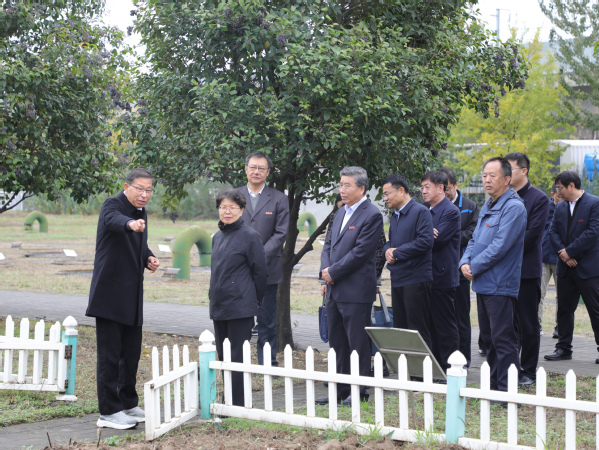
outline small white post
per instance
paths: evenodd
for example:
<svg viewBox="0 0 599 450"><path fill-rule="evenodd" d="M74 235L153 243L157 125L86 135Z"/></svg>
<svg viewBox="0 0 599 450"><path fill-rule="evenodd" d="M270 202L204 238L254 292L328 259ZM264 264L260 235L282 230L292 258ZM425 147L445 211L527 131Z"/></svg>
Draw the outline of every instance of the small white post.
<svg viewBox="0 0 599 450"><path fill-rule="evenodd" d="M576 412L572 410L566 410L565 415L565 450L572 450L576 449ZM566 375L566 394L565 398L572 401L576 401L576 377L574 372L570 369Z"/></svg>
<svg viewBox="0 0 599 450"><path fill-rule="evenodd" d="M294 410L293 406L294 404L293 378L289 377L285 377L285 408L287 414L293 414ZM292 350L289 344L284 348L284 367L287 369L293 369L293 365Z"/></svg>
<svg viewBox="0 0 599 450"><path fill-rule="evenodd" d="M25 383L25 378L27 373L28 357L28 350L19 350L18 372L17 379L17 383ZM20 323L20 340L28 340L30 331L29 326L29 319L23 317Z"/></svg>
<svg viewBox="0 0 599 450"><path fill-rule="evenodd" d="M541 406L536 406L536 448L549 448L548 444L546 441L546 408ZM542 398L546 397L546 373L543 367L538 369L536 379L536 398Z"/></svg>
<svg viewBox="0 0 599 450"><path fill-rule="evenodd" d="M517 445L518 433L517 403L508 401L507 414L508 436L508 445ZM513 363L508 370L508 394L518 394L518 369Z"/></svg>
<svg viewBox="0 0 599 450"><path fill-rule="evenodd" d="M153 405L154 416L152 422L157 427L161 424L160 417L161 412L160 403L160 388L155 388L157 389L153 389L153 398L149 398ZM159 378L160 374L160 362L159 353L157 347L153 347L152 352L152 379Z"/></svg>
<svg viewBox="0 0 599 450"><path fill-rule="evenodd" d="M172 417L171 412L171 387L170 383L164 384L164 394L163 398L164 404L164 422L166 423L170 422ZM170 373L170 359L169 350L166 344L163 348L163 375L165 376Z"/></svg>
<svg viewBox="0 0 599 450"><path fill-rule="evenodd" d="M352 422L356 423L360 423L360 386L352 383L351 386L351 396ZM358 353L354 349L350 356L350 373L352 377L359 377L359 357Z"/></svg>
<svg viewBox="0 0 599 450"><path fill-rule="evenodd" d="M480 439L484 442L490 442L490 401L481 399L480 404ZM481 376L480 382L481 388L481 392L490 392L490 367L486 360L481 366L480 376Z"/></svg>
<svg viewBox="0 0 599 450"><path fill-rule="evenodd" d="M310 417L315 417L315 380L307 378L306 381L306 394L307 416ZM309 346L306 351L305 355L306 363L306 374L314 372L314 352L311 346Z"/></svg>
<svg viewBox="0 0 599 450"><path fill-rule="evenodd" d="M34 350L33 362L32 384L39 384L42 377L43 357L43 350ZM45 337L45 324L43 320L39 320L36 324L34 328L34 340L37 342L43 342Z"/></svg>
<svg viewBox="0 0 599 450"><path fill-rule="evenodd" d="M333 420L337 420L337 383L329 381L328 389L329 407L329 419ZM328 355L328 374L336 374L336 353L334 349L330 348Z"/></svg>
<svg viewBox="0 0 599 450"><path fill-rule="evenodd" d="M77 399L75 392L75 384L77 360L76 361L77 351L77 346L78 332L76 328L78 324L75 318L69 315L63 322L64 330L62 338L62 343L71 346L71 358L67 360L65 359L66 378L68 383L68 386L63 394L57 395L56 399L63 401L76 401Z"/></svg>
<svg viewBox="0 0 599 450"><path fill-rule="evenodd" d="M252 409L252 382L251 373L244 371L243 374L244 396L244 404L245 408ZM244 366L251 366L251 349L249 341L246 340L243 345L242 350L243 354L242 358Z"/></svg>
<svg viewBox="0 0 599 450"><path fill-rule="evenodd" d="M179 418L181 415L181 379L177 378L173 383L174 405L174 414L175 418ZM178 345L175 344L173 347L173 371L177 372L180 367L180 355Z"/></svg>
<svg viewBox="0 0 599 450"><path fill-rule="evenodd" d="M456 351L449 356L448 362L451 366L447 371L447 386L446 409L446 428L445 432L447 441L453 443L457 443L459 438L464 436L465 424L465 397L460 396L460 389L466 386L467 371L464 367L468 361L460 351ZM431 422L429 425L432 430L432 403L431 408L429 419ZM427 419L426 408L425 410L425 420ZM426 422L425 423L425 430L428 430Z"/></svg>
<svg viewBox="0 0 599 450"><path fill-rule="evenodd" d="M272 381L272 375L264 375L264 384L265 406L265 411L272 411L273 409ZM263 345L263 355L271 355L271 347L268 341ZM271 358L264 358L263 361L265 367L271 367L272 363Z"/></svg>
<svg viewBox="0 0 599 450"><path fill-rule="evenodd" d="M223 370L223 383L224 393L225 405L230 406L232 405L232 374L230 370ZM229 339L225 338L223 345L223 356L224 362L228 363L231 362L231 345Z"/></svg>
<svg viewBox="0 0 599 450"><path fill-rule="evenodd" d="M408 392L405 390L398 390L399 414L399 428L404 429L409 429L409 417L408 413L409 411ZM404 354L400 354L398 361L398 380L408 382L408 375L407 360Z"/></svg>
<svg viewBox="0 0 599 450"><path fill-rule="evenodd" d="M200 402L201 413L200 417L203 419L208 419L212 417L210 410L210 404L215 403L217 395L216 386L216 370L209 368L209 363L216 360L216 348L214 344L214 335L208 330L204 330L198 340L203 344L199 346L200 366L200 394L199 398ZM197 405L197 388L194 397ZM197 386L197 380L193 380L194 384ZM230 358L230 345L229 347L229 360ZM189 358L187 353L187 360Z"/></svg>
<svg viewBox="0 0 599 450"><path fill-rule="evenodd" d="M384 426L384 389L379 387L375 387L374 390L375 412L375 423L378 428ZM374 357L374 380L383 380L383 359L378 350Z"/></svg>

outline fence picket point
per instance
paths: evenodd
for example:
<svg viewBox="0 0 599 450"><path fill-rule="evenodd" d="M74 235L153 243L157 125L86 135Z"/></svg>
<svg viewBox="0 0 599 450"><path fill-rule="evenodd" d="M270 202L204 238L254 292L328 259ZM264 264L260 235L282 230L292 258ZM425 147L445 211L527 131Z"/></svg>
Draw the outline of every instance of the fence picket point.
<svg viewBox="0 0 599 450"><path fill-rule="evenodd" d="M565 410L565 450L574 450L576 447L576 412L573 410ZM576 400L576 377L574 372L571 368L566 375L566 393L565 398L572 401Z"/></svg>
<svg viewBox="0 0 599 450"><path fill-rule="evenodd" d="M544 449L547 443L546 440L546 408L542 406L536 406L536 449ZM546 397L546 373L543 367L541 367L537 370L536 383L536 397Z"/></svg>
<svg viewBox="0 0 599 450"><path fill-rule="evenodd" d="M306 379L306 397L307 413L307 417L315 417L315 381L312 379ZM305 352L305 358L306 370L307 374L314 372L314 351L310 345Z"/></svg>
<svg viewBox="0 0 599 450"><path fill-rule="evenodd" d="M518 438L517 413L518 404L508 400L507 416L508 418L508 445L517 445ZM513 363L508 370L508 394L518 394L518 369Z"/></svg>
<svg viewBox="0 0 599 450"><path fill-rule="evenodd" d="M408 398L408 392L404 390L400 389L398 392L399 410L399 428L405 430L409 429L409 417L408 413L409 409ZM407 360L404 354L401 354L398 359L398 381L408 381L408 375Z"/></svg>
<svg viewBox="0 0 599 450"><path fill-rule="evenodd" d="M490 442L490 400L480 400L480 439L484 442ZM481 366L480 376L481 374L480 387L481 392L490 392L490 366L486 360Z"/></svg>
<svg viewBox="0 0 599 450"><path fill-rule="evenodd" d="M264 375L264 384L265 406L265 411L273 411L273 403L272 380L272 375ZM271 355L271 347L269 342L266 342L263 347L263 355ZM270 357L263 358L264 367L272 367L272 362Z"/></svg>
<svg viewBox="0 0 599 450"><path fill-rule="evenodd" d="M225 405L229 406L232 405L232 375L230 370L224 370L223 373L223 381L224 395ZM226 338L223 343L223 358L224 362L231 362L231 346L230 342L228 338Z"/></svg>
<svg viewBox="0 0 599 450"><path fill-rule="evenodd" d="M423 395L424 417L424 430L428 432L432 432L433 430L434 419L433 410L433 395L425 392ZM433 384L433 373L432 362L431 357L427 356L423 361L423 382L427 384Z"/></svg>
<svg viewBox="0 0 599 450"><path fill-rule="evenodd" d="M252 408L252 377L251 373L243 372L244 398L244 404L246 408ZM243 345L242 351L243 353L242 359L244 365L251 365L251 349L249 341L246 340Z"/></svg>
<svg viewBox="0 0 599 450"><path fill-rule="evenodd" d="M328 387L329 409L329 419L333 420L337 420L337 383L329 381ZM328 355L328 374L336 374L336 353L334 349L330 348Z"/></svg>
<svg viewBox="0 0 599 450"><path fill-rule="evenodd" d="M375 387L374 390L375 414L375 423L378 428L384 426L384 389L380 387ZM383 379L383 359L380 353L377 351L374 358L374 379Z"/></svg>
<svg viewBox="0 0 599 450"><path fill-rule="evenodd" d="M352 420L353 423L360 423L360 385L351 384L351 398ZM359 372L359 357L358 353L354 349L350 356L350 374L355 377L360 375Z"/></svg>
<svg viewBox="0 0 599 450"><path fill-rule="evenodd" d="M293 378L289 377L285 377L285 408L287 414L293 414L294 408ZM284 350L284 367L287 369L293 369L293 359L291 345L287 344Z"/></svg>

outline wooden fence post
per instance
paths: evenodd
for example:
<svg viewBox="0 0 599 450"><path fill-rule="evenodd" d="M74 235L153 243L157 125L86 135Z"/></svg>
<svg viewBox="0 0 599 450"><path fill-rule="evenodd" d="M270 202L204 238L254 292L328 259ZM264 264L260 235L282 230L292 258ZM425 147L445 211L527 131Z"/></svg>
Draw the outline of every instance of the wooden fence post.
<svg viewBox="0 0 599 450"><path fill-rule="evenodd" d="M459 438L464 436L465 428L465 397L460 397L460 389L466 386L467 370L463 368L467 363L466 359L459 351L455 351L449 358L448 362L451 366L447 371L446 420L445 435L447 442L453 443L457 443Z"/></svg>
<svg viewBox="0 0 599 450"><path fill-rule="evenodd" d="M205 330L200 336L199 341L203 344L199 346L200 372L200 397L201 413L200 417L203 419L209 419L213 417L210 413L210 404L216 402L216 370L209 368L209 363L216 360L216 348L214 344L214 336L209 330Z"/></svg>
<svg viewBox="0 0 599 450"><path fill-rule="evenodd" d="M77 399L74 393L75 389L76 359L77 340L78 332L75 327L77 326L77 321L71 316L69 316L62 322L65 329L62 334L62 343L68 346L71 346L71 354L70 359L67 357L67 363L66 378L68 384L64 393L57 395L56 399L64 401L76 401ZM63 364L59 360L58 364Z"/></svg>

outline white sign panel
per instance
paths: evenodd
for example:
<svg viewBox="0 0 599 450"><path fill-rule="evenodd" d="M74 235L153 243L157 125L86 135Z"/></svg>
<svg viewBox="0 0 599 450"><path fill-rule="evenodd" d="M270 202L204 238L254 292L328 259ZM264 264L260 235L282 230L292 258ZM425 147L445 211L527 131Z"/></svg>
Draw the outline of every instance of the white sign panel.
<svg viewBox="0 0 599 450"><path fill-rule="evenodd" d="M4 255L2 255L4 254L0 252L0 260L4 260L6 259Z"/></svg>
<svg viewBox="0 0 599 450"><path fill-rule="evenodd" d="M158 247L161 252L171 253L171 250L169 246L168 245L160 244L159 243Z"/></svg>
<svg viewBox="0 0 599 450"><path fill-rule="evenodd" d="M78 256L76 252L74 250L70 249L63 249L65 256L70 257L76 257Z"/></svg>

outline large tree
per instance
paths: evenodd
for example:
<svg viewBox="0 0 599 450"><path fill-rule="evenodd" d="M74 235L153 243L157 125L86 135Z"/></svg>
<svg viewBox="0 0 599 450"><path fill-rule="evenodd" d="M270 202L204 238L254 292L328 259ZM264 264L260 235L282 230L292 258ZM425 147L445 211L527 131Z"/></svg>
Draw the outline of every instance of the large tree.
<svg viewBox="0 0 599 450"><path fill-rule="evenodd" d="M123 55L118 49L122 36L118 30L104 26L100 21L104 1L92 0L61 0L48 2L0 1L0 189L6 193L4 206L0 206L0 213L17 206L18 202L9 203L20 192L25 193L23 199L43 192L52 200L66 191L80 203L90 195L106 190L114 178L119 162L114 151L111 120L116 112L115 106L129 107L120 101L119 84L122 79L121 69L125 67Z"/></svg>
<svg viewBox="0 0 599 450"><path fill-rule="evenodd" d="M557 168L553 165L564 149L554 143L556 139L567 137L574 129L569 122L569 114L565 113L569 105L564 89L560 84L555 58L551 52L546 52L537 32L534 38L523 50L524 58L531 63L531 67L525 89L505 93L493 107L494 116L486 118L481 114L469 109L463 109L459 123L451 130L452 141L457 145L448 150L449 155L446 162L460 172L465 174L468 179L480 177L482 162L491 157L512 152L522 152L527 154L531 161L530 180L536 186L549 193Z"/></svg>
<svg viewBox="0 0 599 450"><path fill-rule="evenodd" d="M543 12L550 20L554 26L567 34L561 35L554 30L550 33L550 38L557 53L557 59L561 67L560 71L562 75L560 81L568 97L575 101L567 105L571 123L575 124L591 134L592 139L598 138L599 124L599 62L593 55L593 47L599 39L599 8L596 0L539 0L539 4Z"/></svg>
<svg viewBox="0 0 599 450"><path fill-rule="evenodd" d="M147 57L135 88L140 110L125 128L134 145L138 163L153 167L171 199L183 194L183 186L205 175L236 186L246 183L243 168L245 155L258 149L269 154L275 163L268 183L289 196L290 226L283 254L284 280L279 290L277 323L279 348L293 343L290 319L290 284L292 268L312 246L314 240L326 227L328 218L300 249L296 251L298 212L305 199L330 200L343 165L362 165L375 183L389 173L399 171L414 179L426 169L430 159L447 144L448 128L456 122L464 103L487 115L496 90L524 87L528 66L518 55L518 46L513 42L494 42L463 0L334 1L318 0L270 1L261 0L169 2L150 0L139 3L135 28L141 35Z"/></svg>

